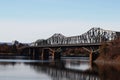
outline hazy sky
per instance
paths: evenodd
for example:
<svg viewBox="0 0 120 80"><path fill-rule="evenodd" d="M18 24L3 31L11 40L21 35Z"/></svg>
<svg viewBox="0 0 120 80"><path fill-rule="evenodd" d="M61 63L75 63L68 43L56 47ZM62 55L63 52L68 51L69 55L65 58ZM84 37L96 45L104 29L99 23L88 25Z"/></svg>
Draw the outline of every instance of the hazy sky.
<svg viewBox="0 0 120 80"><path fill-rule="evenodd" d="M104 29L112 30L116 31L120 31L120 0L0 0L0 42L10 42L14 40L17 40L21 42L30 42L35 41L35 40L44 38L45 39L51 36L55 33L61 33L65 35L66 36L70 36L79 35L85 32L91 28L94 27L100 27Z"/></svg>

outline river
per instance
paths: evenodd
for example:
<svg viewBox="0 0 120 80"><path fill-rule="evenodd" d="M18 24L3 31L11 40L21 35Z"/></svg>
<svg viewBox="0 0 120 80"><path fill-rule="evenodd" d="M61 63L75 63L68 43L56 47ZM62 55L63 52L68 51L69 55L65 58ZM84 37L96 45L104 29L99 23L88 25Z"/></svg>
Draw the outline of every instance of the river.
<svg viewBox="0 0 120 80"><path fill-rule="evenodd" d="M17 56L19 57L9 58L9 59L1 57L0 62L0 80L120 80L120 66L118 65L110 65L98 64L94 64L90 63L88 58L82 57L74 57L68 58L70 57L65 57L60 60L31 60L24 58L26 57Z"/></svg>

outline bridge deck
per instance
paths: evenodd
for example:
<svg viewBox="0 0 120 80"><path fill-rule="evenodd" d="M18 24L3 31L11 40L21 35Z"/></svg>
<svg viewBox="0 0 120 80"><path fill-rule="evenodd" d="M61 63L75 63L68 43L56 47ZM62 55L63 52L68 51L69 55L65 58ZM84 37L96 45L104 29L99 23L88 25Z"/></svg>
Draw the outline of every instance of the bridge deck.
<svg viewBox="0 0 120 80"><path fill-rule="evenodd" d="M94 46L101 46L101 43L93 43L95 44L91 43L93 44L89 43L86 43L82 44L64 44L60 45L62 44L52 45L47 45L35 46L31 46L23 47L20 49L29 48L48 48L48 47L52 48L65 47L81 47Z"/></svg>

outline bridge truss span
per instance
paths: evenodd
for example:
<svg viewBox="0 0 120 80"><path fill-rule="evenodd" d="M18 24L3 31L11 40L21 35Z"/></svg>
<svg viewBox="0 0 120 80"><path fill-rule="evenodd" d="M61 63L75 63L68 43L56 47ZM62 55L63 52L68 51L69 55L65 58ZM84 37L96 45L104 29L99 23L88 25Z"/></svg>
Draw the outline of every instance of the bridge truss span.
<svg viewBox="0 0 120 80"><path fill-rule="evenodd" d="M74 44L84 44L89 43L87 44L101 43L102 42L114 40L116 38L117 38L118 35L116 34L120 34L120 32L110 31L111 30L106 30L99 28L93 28L91 29L85 33L81 35L75 36L67 37L61 34L55 34L49 38L45 40L38 40L34 43L38 46L41 45L64 45L69 44L67 45Z"/></svg>

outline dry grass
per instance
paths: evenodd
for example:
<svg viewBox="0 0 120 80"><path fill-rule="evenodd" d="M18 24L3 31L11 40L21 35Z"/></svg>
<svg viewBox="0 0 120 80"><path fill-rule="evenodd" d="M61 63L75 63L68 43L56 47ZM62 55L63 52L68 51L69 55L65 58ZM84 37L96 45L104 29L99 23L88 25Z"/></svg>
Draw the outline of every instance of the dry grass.
<svg viewBox="0 0 120 80"><path fill-rule="evenodd" d="M115 40L110 42L111 43L103 43L101 47L100 48L100 55L97 59L96 61L97 61L101 62L99 61L104 62L109 62L116 63L120 63L120 38L119 38Z"/></svg>

